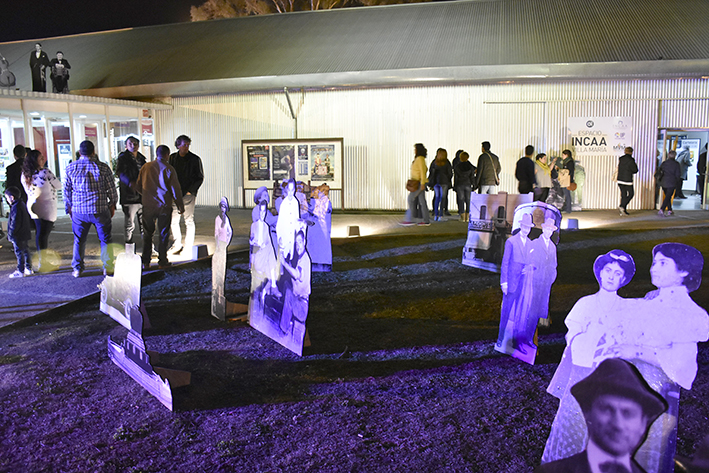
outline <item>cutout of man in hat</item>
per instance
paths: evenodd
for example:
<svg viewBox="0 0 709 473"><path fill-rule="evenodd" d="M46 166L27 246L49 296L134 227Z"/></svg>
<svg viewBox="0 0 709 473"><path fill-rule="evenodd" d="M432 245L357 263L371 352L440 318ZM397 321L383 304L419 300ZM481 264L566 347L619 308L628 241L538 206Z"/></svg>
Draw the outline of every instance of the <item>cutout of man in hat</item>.
<svg viewBox="0 0 709 473"><path fill-rule="evenodd" d="M531 283L532 269L530 257L532 242L528 237L533 225L531 214L527 213L522 215L519 226L519 231L506 240L501 269L500 285L503 295L499 333L496 346L500 348L503 342L508 321L511 316L515 324L526 319L531 303L532 290ZM521 353L527 353L523 346L515 346Z"/></svg>
<svg viewBox="0 0 709 473"><path fill-rule="evenodd" d="M533 240L530 258L535 270L534 274L532 303L525 332L524 341L534 348L533 339L535 330L539 319L548 319L549 302L551 287L557 276L557 252L556 245L551 238L554 232L558 230L554 218L546 218L541 225L542 234L537 239Z"/></svg>
<svg viewBox="0 0 709 473"><path fill-rule="evenodd" d="M650 388L634 366L619 358L605 359L593 373L573 386L571 392L578 402L582 410L588 430L589 440L585 450L573 456L545 464L536 469L536 473L645 473L644 469L632 458L634 454L646 437L652 423L667 407L665 400L656 392Z"/></svg>

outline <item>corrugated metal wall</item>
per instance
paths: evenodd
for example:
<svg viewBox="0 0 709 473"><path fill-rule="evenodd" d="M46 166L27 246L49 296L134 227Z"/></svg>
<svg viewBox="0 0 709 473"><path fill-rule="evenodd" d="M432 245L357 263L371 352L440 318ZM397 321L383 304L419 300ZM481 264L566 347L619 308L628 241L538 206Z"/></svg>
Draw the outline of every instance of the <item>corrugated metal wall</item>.
<svg viewBox="0 0 709 473"><path fill-rule="evenodd" d="M408 177L414 143L421 142L429 149L429 163L438 147L447 148L450 160L457 149L466 149L476 164L481 141L490 141L502 164L501 191L516 192L514 166L525 145L530 144L552 156L560 156L562 149L569 148L567 118L578 116L631 116L634 121L631 141L640 170L636 178L636 196L630 208L653 208L653 180L657 127L709 128L709 80L637 80L520 84L469 85L291 92L291 98L298 117L298 138L344 137L344 204L347 209L403 209L406 204L405 182ZM178 134L186 134L192 138L192 151L203 157L206 179L197 203L207 205L226 195L236 206L242 206L241 139L288 139L296 136L284 92L172 98L174 110L156 112L159 141L171 145ZM618 190L611 178L618 155L582 159L586 171L585 208L616 208L619 198ZM333 207L340 208L342 195L333 192ZM250 192L245 206L252 205Z"/></svg>

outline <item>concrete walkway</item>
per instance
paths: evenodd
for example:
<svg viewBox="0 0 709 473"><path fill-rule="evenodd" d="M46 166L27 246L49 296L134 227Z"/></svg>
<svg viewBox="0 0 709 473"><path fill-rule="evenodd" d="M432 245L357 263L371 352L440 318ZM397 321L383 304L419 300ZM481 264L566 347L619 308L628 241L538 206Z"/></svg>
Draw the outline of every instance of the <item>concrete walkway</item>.
<svg viewBox="0 0 709 473"><path fill-rule="evenodd" d="M50 248L56 252L57 269L50 273L15 279L8 278L17 265L12 246L6 239L0 241L0 327L66 304L97 292L97 286L103 279L100 262L98 238L92 228L86 250L86 270L83 277L76 279L71 276L71 260L73 240L70 221L61 208L60 215L50 236ZM378 235L435 234L459 234L465 237L467 225L454 216L445 221L432 223L429 227L403 227L397 224L403 219L403 212L349 212L335 211L332 220L332 238L346 238L349 226L357 226L361 236ZM567 228L568 217L577 219L579 229L597 228L642 230L709 225L709 211L678 211L674 217L660 218L655 211L633 211L629 217L620 217L617 210L575 212L564 216L563 229ZM251 220L251 210L237 209L229 213L234 231L234 236L229 251L247 250ZM208 245L210 255L214 249L213 227L218 210L212 207L198 207L195 216L197 230L196 243ZM113 241L122 246L123 240L123 212L118 210L113 220ZM175 256L170 258L173 263L187 262L187 256ZM140 244L135 252L140 252Z"/></svg>

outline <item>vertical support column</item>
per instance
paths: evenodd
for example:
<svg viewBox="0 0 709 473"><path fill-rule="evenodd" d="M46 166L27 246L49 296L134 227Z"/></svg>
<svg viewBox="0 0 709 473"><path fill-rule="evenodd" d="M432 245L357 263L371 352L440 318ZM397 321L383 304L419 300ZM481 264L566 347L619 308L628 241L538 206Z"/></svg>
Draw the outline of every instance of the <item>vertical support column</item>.
<svg viewBox="0 0 709 473"><path fill-rule="evenodd" d="M107 163L113 172L112 159L113 161L112 148L112 144L110 136L110 125L109 106L104 104L105 116L106 120L105 124L104 133L104 142L106 147L107 153Z"/></svg>
<svg viewBox="0 0 709 473"><path fill-rule="evenodd" d="M34 138L32 122L31 118L28 113L26 109L26 103L24 99L21 99L21 103L23 115L23 119L25 131L25 146L34 149Z"/></svg>

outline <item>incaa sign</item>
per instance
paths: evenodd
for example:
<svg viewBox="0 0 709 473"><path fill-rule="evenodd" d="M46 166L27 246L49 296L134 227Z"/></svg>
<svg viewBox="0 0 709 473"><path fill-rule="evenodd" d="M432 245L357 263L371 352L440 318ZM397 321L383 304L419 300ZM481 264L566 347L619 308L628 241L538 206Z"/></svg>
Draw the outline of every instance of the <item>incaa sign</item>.
<svg viewBox="0 0 709 473"><path fill-rule="evenodd" d="M587 117L575 117L567 119L567 138L576 156L617 156L618 150L632 145L633 134L632 129L633 121L632 117Z"/></svg>
<svg viewBox="0 0 709 473"><path fill-rule="evenodd" d="M607 146L606 138L602 136L599 140L597 137L581 136L572 137L572 146L576 147L581 146L588 146L592 147L603 146Z"/></svg>

